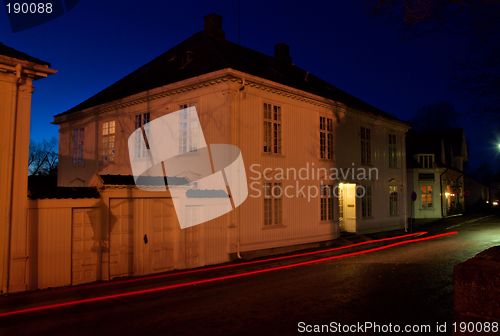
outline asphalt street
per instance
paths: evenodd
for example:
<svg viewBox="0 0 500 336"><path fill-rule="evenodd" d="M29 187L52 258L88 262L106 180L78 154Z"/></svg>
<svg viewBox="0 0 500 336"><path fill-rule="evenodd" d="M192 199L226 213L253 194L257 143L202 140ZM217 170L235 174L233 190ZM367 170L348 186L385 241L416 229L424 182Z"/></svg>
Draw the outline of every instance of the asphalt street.
<svg viewBox="0 0 500 336"><path fill-rule="evenodd" d="M452 284L453 266L492 246L500 245L500 216L491 216L480 220L464 222L462 218L451 220L439 226L419 229L414 232L426 231L430 233L343 248L333 251L286 258L194 273L142 279L28 293L0 298L0 335L200 335L297 335L299 322L304 324L353 323L369 321L397 324L433 324L454 321L452 305L453 288ZM29 307L48 307L52 308L2 317L1 314ZM79 303L55 308L49 305L66 302ZM104 298L93 302L78 302L96 297ZM419 240L437 234L446 234L433 239Z"/></svg>

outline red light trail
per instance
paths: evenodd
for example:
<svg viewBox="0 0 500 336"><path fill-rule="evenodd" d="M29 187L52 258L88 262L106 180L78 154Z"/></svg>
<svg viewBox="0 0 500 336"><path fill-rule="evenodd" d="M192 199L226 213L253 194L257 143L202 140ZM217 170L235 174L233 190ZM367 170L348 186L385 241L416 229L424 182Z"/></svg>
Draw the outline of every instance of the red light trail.
<svg viewBox="0 0 500 336"><path fill-rule="evenodd" d="M239 278L281 270L299 267L303 266L365 254L371 253L398 246L425 241L457 234L457 231L449 232L425 237L410 239L389 244L360 251L353 252L311 260L299 262L287 265L276 266L257 270L198 280L146 289L126 292L117 294L107 295L91 298L69 301L58 303L26 308L10 311L0 313L0 317L6 317L61 308L74 306L82 304L106 301L110 300L166 291L196 285L212 283L227 280Z"/></svg>
<svg viewBox="0 0 500 336"><path fill-rule="evenodd" d="M249 261L235 263L201 268L188 270L156 275L139 277L130 279L115 280L109 282L79 286L78 289L83 288L101 287L125 283L130 283L139 282L147 280L151 280L167 278L178 276L200 273L217 270L228 269L238 267L283 260L332 252L351 248L365 245L394 240L417 236L427 234L428 232L423 231L419 232L413 233L403 235L385 238L370 240L338 247L330 248L308 252L304 252L281 256ZM68 290L72 290L76 288L69 287Z"/></svg>

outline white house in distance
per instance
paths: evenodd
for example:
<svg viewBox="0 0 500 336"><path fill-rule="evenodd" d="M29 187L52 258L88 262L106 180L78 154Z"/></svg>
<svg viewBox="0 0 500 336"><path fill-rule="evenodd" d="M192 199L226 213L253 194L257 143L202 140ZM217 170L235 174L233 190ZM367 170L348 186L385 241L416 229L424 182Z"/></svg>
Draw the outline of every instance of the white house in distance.
<svg viewBox="0 0 500 336"><path fill-rule="evenodd" d="M407 138L408 166L408 194L415 193L415 201L408 203L410 217L417 219L433 219L462 214L464 210L464 177L463 166L468 157L464 130L459 128L451 129L442 129L423 132L410 131Z"/></svg>
<svg viewBox="0 0 500 336"><path fill-rule="evenodd" d="M205 29L70 110L55 116L54 123L59 125L59 143L60 159L58 185L64 187L98 187L101 197L100 203L92 206L93 220L82 220L78 222L93 233L82 239L99 241L85 245L103 247L92 251L98 270L84 281L107 279L118 276L143 274L223 262L252 252L304 244L315 244L337 238L342 230L353 232L371 232L404 227L407 216L405 137L408 127L405 123L354 97L293 64L287 45L277 44L274 56L269 56L225 40L220 16L212 14L205 17ZM166 114L190 107L195 105L207 144L232 144L241 148L249 186L249 196L243 204L232 212L203 224L184 230L179 229L169 193L141 191L134 186L128 152L127 142L130 134L147 123ZM288 190L288 195L270 192L281 188ZM300 192L301 186L307 190L306 194Z"/></svg>

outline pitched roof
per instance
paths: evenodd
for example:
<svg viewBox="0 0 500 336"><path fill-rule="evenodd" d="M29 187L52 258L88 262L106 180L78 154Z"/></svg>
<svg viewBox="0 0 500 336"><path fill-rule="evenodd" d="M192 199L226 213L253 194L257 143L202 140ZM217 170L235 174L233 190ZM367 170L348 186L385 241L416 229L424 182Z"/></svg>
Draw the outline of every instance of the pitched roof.
<svg viewBox="0 0 500 336"><path fill-rule="evenodd" d="M151 89L215 71L230 68L282 84L343 103L350 107L394 120L400 120L385 112L355 97L300 68L290 63L231 42L221 38L213 37L209 33L199 32L179 44L95 95L65 112L55 115L57 117L119 99Z"/></svg>
<svg viewBox="0 0 500 336"><path fill-rule="evenodd" d="M453 161L453 157L464 156L465 161L467 158L467 151L465 139L465 134L463 128L445 128L441 129L433 129L429 131L422 131L410 130L407 134L406 142L407 152L407 163L408 167L418 167L418 163L413 159L413 155L420 154L434 154L436 163L442 166L449 166ZM442 154L444 154L444 158L446 162L441 162Z"/></svg>
<svg viewBox="0 0 500 336"><path fill-rule="evenodd" d="M50 63L39 59L29 55L25 53L10 47L0 42L0 55L2 55L18 59L23 60L42 65L46 65L50 67Z"/></svg>

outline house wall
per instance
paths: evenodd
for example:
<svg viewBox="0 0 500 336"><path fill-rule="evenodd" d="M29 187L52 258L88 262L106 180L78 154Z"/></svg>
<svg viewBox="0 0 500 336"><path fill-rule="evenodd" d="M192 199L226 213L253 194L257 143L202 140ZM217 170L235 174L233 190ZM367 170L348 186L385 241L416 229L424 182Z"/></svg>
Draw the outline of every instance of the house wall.
<svg viewBox="0 0 500 336"><path fill-rule="evenodd" d="M466 208L464 194L464 177L463 173L450 168L434 168L428 169L418 168L408 169L408 194L410 195L413 190L417 195L417 201L408 203L409 211L409 216L418 219L433 219L462 214ZM421 197L422 191L422 185L432 185L433 191L433 208L426 208L422 207ZM419 179L419 174L434 174L434 180L424 179Z"/></svg>
<svg viewBox="0 0 500 336"><path fill-rule="evenodd" d="M332 221L320 221L320 199L318 194L308 197L299 192L300 188L319 192L320 182L337 183L329 180L327 176L318 176L297 180L292 177L275 179L287 188L291 197L283 197L282 225L264 226L264 216L262 190L264 179L260 174L264 168L277 169L327 169L339 166L350 167L352 162L359 166L360 155L359 142L359 125L369 125L372 129L373 166L379 169L379 179L373 182L373 213L372 218L361 220L361 206L357 206L358 216L357 232L377 231L402 227L406 218L404 203L405 196L404 135L407 126L380 118L368 117L358 111L347 111L340 104L272 82L235 71L235 77L214 80L217 74L210 74L143 93L60 119L60 164L59 185L70 186L99 184L96 174L130 175L131 171L128 157L127 138L135 129L135 114L149 112L152 120L168 113L179 110L179 104L195 104L207 143L211 144L224 143L235 144L241 149L249 184L249 197L242 205L231 212L214 220L227 235L225 253L236 253L333 239L339 235L337 210ZM278 155L263 152L263 106L264 102L281 106L282 120L282 153ZM319 159L319 115L334 119L334 160ZM116 120L116 152L114 162L103 163L100 157L100 131L102 123L109 120ZM71 160L71 129L85 126L85 167L73 168ZM387 154L389 132L398 134L398 169L389 169ZM389 216L389 184L397 184L399 192L399 216ZM196 84L195 89L180 89L186 84ZM196 229L210 225L212 221Z"/></svg>
<svg viewBox="0 0 500 336"><path fill-rule="evenodd" d="M467 212L471 212L478 211L484 209L487 205L486 201L490 201L489 187L472 178L465 175L464 185L465 193L464 197L465 205Z"/></svg>
<svg viewBox="0 0 500 336"><path fill-rule="evenodd" d="M242 149L249 185L249 196L245 203L230 215L235 224L231 228L236 241L236 246L231 245L231 251L235 252L238 245L242 252L298 244L330 240L338 236L338 226L335 219L328 221L320 221L320 199L314 192L319 190L321 182L330 183L327 176L312 176L313 168L333 168L336 161L320 159L319 144L320 115L335 120L334 110L323 103L303 100L298 96L284 94L279 90L269 90L256 86L247 86L241 94L235 86L232 105L238 117L235 121L237 130L231 141ZM281 106L282 130L282 154L265 153L263 127L264 121L263 108L264 102ZM267 176L271 182L281 182L288 195L282 197L283 214L282 225L264 226L264 200L259 194L263 192L263 185ZM293 171L297 172L308 167L311 176L305 178L295 177ZM289 169L290 174L281 178L277 175L280 169ZM307 190L311 190L312 196L309 200ZM300 188L306 191L305 195L299 193ZM263 175L266 168L268 169L266 176Z"/></svg>
<svg viewBox="0 0 500 336"><path fill-rule="evenodd" d="M123 106L118 105L125 101L120 100L115 103L118 107L112 107L103 113L97 108L86 111L80 117L69 119L61 124L59 130L59 159L58 186L93 186L99 183L96 174L131 175L131 170L127 142L130 135L135 129L135 115L149 112L151 120L172 112L178 111L180 104L195 104L199 113L200 122L203 128L207 143L227 143L230 128L228 124L230 115L228 101L227 84L223 82L218 84L206 86L193 90L165 96L154 100L145 99L140 102ZM101 137L102 123L112 120L116 121L116 145L115 157L113 161L102 161L102 142ZM82 167L73 166L71 144L72 130L84 126L84 163Z"/></svg>
<svg viewBox="0 0 500 336"><path fill-rule="evenodd" d="M396 123L374 116L362 114L354 110L349 110L345 118L341 120L337 128L335 154L337 164L339 168L363 168L368 174L371 170L372 181L363 181L357 178L349 178L345 181L363 185L372 185L372 216L363 219L361 211L361 199L357 197L356 206L356 215L357 219L356 232L369 232L403 228L406 222L407 214L406 202L408 198L407 194L406 181L405 135L407 128L400 123ZM361 163L361 149L360 130L361 126L371 129L371 165L365 167ZM390 168L388 154L388 134L395 134L397 138L397 168ZM389 185L398 186L398 216L390 216L389 201Z"/></svg>

